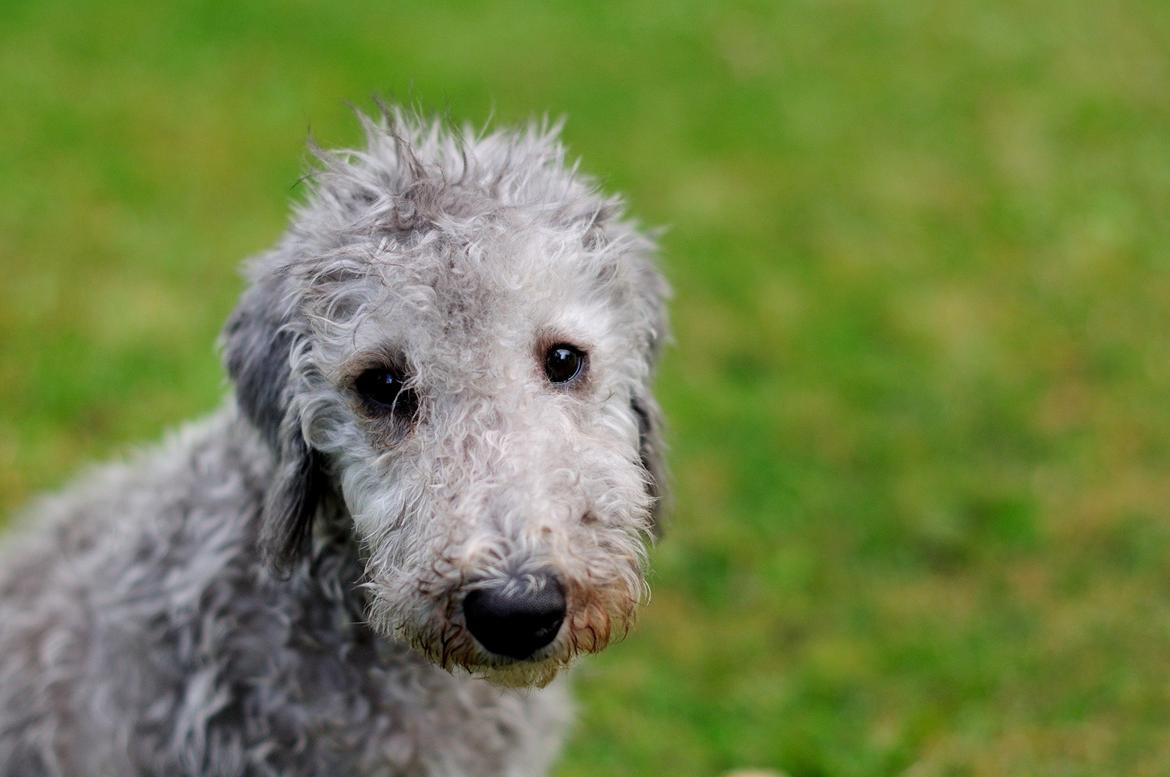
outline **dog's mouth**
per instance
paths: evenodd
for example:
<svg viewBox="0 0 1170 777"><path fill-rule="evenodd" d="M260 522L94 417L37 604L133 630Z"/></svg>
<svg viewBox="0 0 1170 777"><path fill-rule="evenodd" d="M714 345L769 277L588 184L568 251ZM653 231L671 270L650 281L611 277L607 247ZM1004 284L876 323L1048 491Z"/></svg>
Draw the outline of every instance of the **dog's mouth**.
<svg viewBox="0 0 1170 777"><path fill-rule="evenodd" d="M523 656L501 654L487 649L463 626L450 624L444 629L442 638L436 639L434 632L403 633L410 645L435 664L450 672L464 671L498 685L508 687L545 687L564 669L568 667L577 656L563 638L558 638L546 647Z"/></svg>

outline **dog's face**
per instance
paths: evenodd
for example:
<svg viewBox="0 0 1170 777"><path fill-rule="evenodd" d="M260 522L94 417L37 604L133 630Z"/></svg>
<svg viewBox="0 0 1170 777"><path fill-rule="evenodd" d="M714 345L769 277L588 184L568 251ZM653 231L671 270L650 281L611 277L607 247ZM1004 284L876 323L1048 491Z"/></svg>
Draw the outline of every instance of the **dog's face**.
<svg viewBox="0 0 1170 777"><path fill-rule="evenodd" d="M370 622L382 635L407 641L444 668L463 667L506 685L546 684L576 654L598 651L625 632L644 593L644 542L653 531L663 478L658 410L648 390L659 344L665 335L665 283L651 264L652 243L619 216L617 201L604 199L566 168L554 131L455 137L398 115L385 126L367 126L368 148L348 155L328 155L310 198L279 245L252 265L252 283L225 331L225 352L241 407L276 449L279 468L266 507L261 540L274 563L289 567L301 553L322 493L338 494L364 558Z"/></svg>

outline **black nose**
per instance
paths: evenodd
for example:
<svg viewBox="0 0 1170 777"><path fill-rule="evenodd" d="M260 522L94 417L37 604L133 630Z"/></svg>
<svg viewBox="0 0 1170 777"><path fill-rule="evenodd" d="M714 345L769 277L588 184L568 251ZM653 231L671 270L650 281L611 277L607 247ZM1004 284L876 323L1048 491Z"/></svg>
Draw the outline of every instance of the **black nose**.
<svg viewBox="0 0 1170 777"><path fill-rule="evenodd" d="M518 585L471 591L464 599L463 607L466 624L472 635L490 652L516 659L524 659L551 643L555 638L565 617L566 605L563 589L559 581L552 574L543 574L531 585Z"/></svg>

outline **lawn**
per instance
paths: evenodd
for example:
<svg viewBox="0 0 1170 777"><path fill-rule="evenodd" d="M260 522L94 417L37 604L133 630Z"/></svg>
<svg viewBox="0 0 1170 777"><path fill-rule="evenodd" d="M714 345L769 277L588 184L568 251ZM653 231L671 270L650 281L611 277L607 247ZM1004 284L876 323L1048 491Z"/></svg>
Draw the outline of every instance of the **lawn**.
<svg viewBox="0 0 1170 777"><path fill-rule="evenodd" d="M226 391L212 342L240 287L237 261L273 242L299 189L308 131L324 145L355 143L360 133L346 104L383 93L478 123L566 113L570 148L648 224L667 225L662 262L673 283L675 340L659 376L659 394L671 422L675 506L669 531L654 555L653 598L631 638L579 669L580 717L558 777L713 777L732 767L770 766L796 777L895 775L1170 775L1170 5L1160 0L1043 0L520 3L103 2L0 0L0 514L72 473L214 407Z"/></svg>

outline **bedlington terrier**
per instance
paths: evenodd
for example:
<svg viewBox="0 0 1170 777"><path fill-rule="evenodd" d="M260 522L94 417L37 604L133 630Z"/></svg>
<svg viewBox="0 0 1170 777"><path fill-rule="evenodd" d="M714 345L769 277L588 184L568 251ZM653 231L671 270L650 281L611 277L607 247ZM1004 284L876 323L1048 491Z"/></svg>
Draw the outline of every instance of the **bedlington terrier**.
<svg viewBox="0 0 1170 777"><path fill-rule="evenodd" d="M665 331L666 283L654 265L654 241L624 215L622 204L566 162L557 127L544 124L486 134L390 109L364 122L364 148L319 152L308 193L276 246L247 263L248 286L223 330L221 349L235 392L221 409L122 464L103 468L37 506L4 542L0 569L0 776L5 777L305 777L538 775L546 772L570 717L562 669L624 636L645 593L645 544L655 534L664 476L659 412L650 383Z"/></svg>

